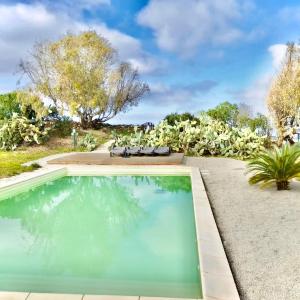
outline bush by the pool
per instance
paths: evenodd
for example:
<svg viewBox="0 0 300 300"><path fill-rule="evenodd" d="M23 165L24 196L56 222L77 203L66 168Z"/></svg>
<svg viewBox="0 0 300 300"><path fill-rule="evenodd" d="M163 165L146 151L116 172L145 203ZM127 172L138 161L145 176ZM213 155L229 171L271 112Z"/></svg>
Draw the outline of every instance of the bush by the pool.
<svg viewBox="0 0 300 300"><path fill-rule="evenodd" d="M272 150L262 152L258 157L249 162L248 167L248 173L254 173L249 179L249 184L255 184L259 183L263 187L269 186L275 183L278 190L287 190L289 187L289 182L295 178L300 180L300 146L296 144L291 146L291 145L287 143L280 148L276 147Z"/></svg>

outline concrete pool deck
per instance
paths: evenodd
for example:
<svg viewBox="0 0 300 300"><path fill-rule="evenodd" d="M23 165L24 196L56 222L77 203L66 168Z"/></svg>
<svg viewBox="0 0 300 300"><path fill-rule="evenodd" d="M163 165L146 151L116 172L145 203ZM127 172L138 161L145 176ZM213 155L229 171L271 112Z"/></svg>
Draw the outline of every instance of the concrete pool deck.
<svg viewBox="0 0 300 300"><path fill-rule="evenodd" d="M27 162L22 165L29 166L34 163L44 166L54 164L64 165L65 164L74 164L97 165L180 165L183 163L184 155L183 153L172 153L167 156L132 156L124 158L122 157L110 157L109 148L114 141L110 140L99 147L95 150L91 152L81 152L61 153L52 155L39 159L32 161Z"/></svg>
<svg viewBox="0 0 300 300"><path fill-rule="evenodd" d="M194 158L190 157L185 159L187 165L200 168L209 198L222 239L240 294L241 299L250 300L300 300L300 182L292 182L290 191L276 191L275 187L261 190L258 186L250 186L245 175L245 162L228 158Z"/></svg>
<svg viewBox="0 0 300 300"><path fill-rule="evenodd" d="M49 180L50 176L79 175L122 175L126 174L131 175L191 175L195 218L200 268L200 274L202 283L203 299L208 300L238 300L239 296L231 272L222 244L201 176L199 169L185 166L106 166L52 165L30 173L26 173L13 177L8 180L0 180L0 197L2 198L25 189L31 181L36 181L40 184L41 182ZM0 300L4 299L9 300L62 300L60 299L71 300L81 299L88 300L112 300L121 299L128 300L132 299L139 300L166 300L171 298L134 296L131 297L111 296L74 295L56 294L22 293L4 292L0 292Z"/></svg>
<svg viewBox="0 0 300 300"><path fill-rule="evenodd" d="M67 164L100 165L181 165L184 157L184 153L173 153L167 156L141 156L119 157L110 157L109 153L93 153L78 153L66 155L55 159L52 159L47 161L48 164L58 164L63 165Z"/></svg>

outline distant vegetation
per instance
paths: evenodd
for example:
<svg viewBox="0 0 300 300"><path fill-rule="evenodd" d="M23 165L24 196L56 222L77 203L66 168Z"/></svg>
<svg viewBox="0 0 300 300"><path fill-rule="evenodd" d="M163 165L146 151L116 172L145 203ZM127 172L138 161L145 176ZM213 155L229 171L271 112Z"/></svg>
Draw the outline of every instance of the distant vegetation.
<svg viewBox="0 0 300 300"><path fill-rule="evenodd" d="M258 135L249 128L232 127L222 121L214 119L203 113L198 117L192 116L191 121L189 118L185 121L181 120L180 115L175 115L177 119L173 119L170 125L168 117L157 125L154 129L145 131L136 129L134 133L125 136L117 134L114 138L116 146L169 146L173 152L183 152L188 155L198 156L207 155L228 156L242 158L248 158L257 155L264 149L264 145L267 137Z"/></svg>
<svg viewBox="0 0 300 300"><path fill-rule="evenodd" d="M271 128L270 123L267 117L260 113L253 115L251 107L244 103L236 104L232 104L226 101L218 105L214 108L207 111L207 114L214 119L221 121L232 127L246 128L249 127L252 131L256 131L258 134L263 135L269 136Z"/></svg>
<svg viewBox="0 0 300 300"><path fill-rule="evenodd" d="M164 119L167 123L169 125L174 126L176 123L177 122L190 120L188 121L200 121L194 115L188 112L186 112L181 114L175 113L174 113L167 115Z"/></svg>

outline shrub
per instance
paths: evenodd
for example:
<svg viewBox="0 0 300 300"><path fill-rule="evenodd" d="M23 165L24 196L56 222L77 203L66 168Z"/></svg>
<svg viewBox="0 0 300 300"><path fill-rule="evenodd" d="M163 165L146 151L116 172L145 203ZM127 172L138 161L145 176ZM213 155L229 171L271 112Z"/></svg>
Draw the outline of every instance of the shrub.
<svg viewBox="0 0 300 300"><path fill-rule="evenodd" d="M60 120L55 121L53 130L54 130L55 135L56 135L60 137L66 137L71 135L72 130L73 126L73 121L68 117L64 116L59 119Z"/></svg>
<svg viewBox="0 0 300 300"><path fill-rule="evenodd" d="M32 163L31 165L30 163L30 167L33 169L38 169L42 167L40 164L36 163Z"/></svg>
<svg viewBox="0 0 300 300"><path fill-rule="evenodd" d="M13 113L21 113L21 107L18 101L17 100L17 96L16 92L11 92L13 93L9 93L1 95L0 96L0 119L9 119L12 117Z"/></svg>
<svg viewBox="0 0 300 300"><path fill-rule="evenodd" d="M216 120L221 121L229 125L230 126L236 126L237 124L237 120L239 112L237 104L232 104L227 101L226 101L207 111L207 114L211 117Z"/></svg>
<svg viewBox="0 0 300 300"><path fill-rule="evenodd" d="M256 113L258 114L254 117L255 118L249 119L248 124L252 131L256 131L262 135L265 135L270 136L271 129L272 129L268 119L266 116L260 113Z"/></svg>
<svg viewBox="0 0 300 300"><path fill-rule="evenodd" d="M263 148L264 138L257 135L248 128L240 129L235 127L231 128L222 121L214 120L206 115L202 115L197 121L176 121L174 126L169 125L167 121L165 120L158 124L154 129L144 133L136 129L134 133L128 136L122 136L118 135L114 136L115 141L114 145L119 146L169 146L173 152L182 152L196 156L209 155L214 155L229 156L243 158L248 158L259 153Z"/></svg>
<svg viewBox="0 0 300 300"><path fill-rule="evenodd" d="M16 114L13 114L12 118L4 123L0 129L0 148L6 150L15 150L19 146L24 143L29 144L39 144L43 142L47 139L48 135L48 129L44 129L42 124L39 126L30 123L30 121L24 117L20 117Z"/></svg>
<svg viewBox="0 0 300 300"><path fill-rule="evenodd" d="M198 121L198 119L193 115L187 112L182 114L174 113L170 114L165 117L164 120L166 120L168 125L174 126L176 122L184 121L188 120L193 121Z"/></svg>
<svg viewBox="0 0 300 300"><path fill-rule="evenodd" d="M89 151L93 151L97 147L97 143L96 139L91 133L87 133L82 140L80 144L80 146L84 147L86 149Z"/></svg>
<svg viewBox="0 0 300 300"><path fill-rule="evenodd" d="M289 181L294 178L300 179L300 149L299 145L295 145L291 146L289 144L285 144L282 148L275 147L273 150L265 151L256 158L251 161L248 165L248 173L255 173L249 179L249 184L255 184L260 183L261 187L266 187L276 182L277 190L287 190L289 187Z"/></svg>

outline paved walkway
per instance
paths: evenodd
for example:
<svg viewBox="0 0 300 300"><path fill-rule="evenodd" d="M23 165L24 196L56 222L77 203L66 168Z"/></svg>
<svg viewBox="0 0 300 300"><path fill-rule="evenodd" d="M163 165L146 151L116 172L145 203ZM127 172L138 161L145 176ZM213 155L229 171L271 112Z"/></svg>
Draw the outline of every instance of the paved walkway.
<svg viewBox="0 0 300 300"><path fill-rule="evenodd" d="M95 150L94 149L93 153L109 153L109 148L112 144L115 141L113 140L109 140L109 141L101 145Z"/></svg>
<svg viewBox="0 0 300 300"><path fill-rule="evenodd" d="M300 182L292 183L290 191L277 191L273 188L264 190L248 185L245 173L245 162L224 158L186 158L186 164L200 167L203 176L214 213L224 244L242 299L253 300L300 300Z"/></svg>

